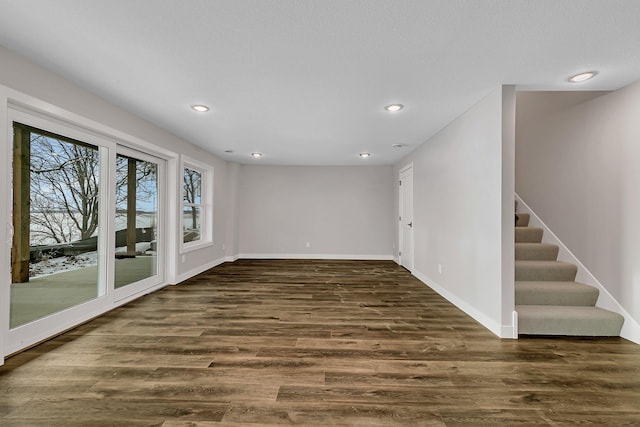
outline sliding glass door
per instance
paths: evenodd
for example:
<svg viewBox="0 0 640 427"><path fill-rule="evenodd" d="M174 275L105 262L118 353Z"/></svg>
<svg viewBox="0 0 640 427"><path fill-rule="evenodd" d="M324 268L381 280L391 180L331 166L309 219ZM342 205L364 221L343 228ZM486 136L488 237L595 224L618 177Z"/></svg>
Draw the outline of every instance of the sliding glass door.
<svg viewBox="0 0 640 427"><path fill-rule="evenodd" d="M10 110L10 122L13 132L12 169L12 235L10 271L8 351L17 351L98 315L164 282L164 260L165 160L118 144L108 138L44 117L18 110Z"/></svg>
<svg viewBox="0 0 640 427"><path fill-rule="evenodd" d="M163 278L159 268L159 263L162 259L161 223L163 218L160 211L161 197L159 176L164 170L164 160L119 146L115 164L116 203L114 257L114 286L116 290L116 300L126 297L161 282Z"/></svg>

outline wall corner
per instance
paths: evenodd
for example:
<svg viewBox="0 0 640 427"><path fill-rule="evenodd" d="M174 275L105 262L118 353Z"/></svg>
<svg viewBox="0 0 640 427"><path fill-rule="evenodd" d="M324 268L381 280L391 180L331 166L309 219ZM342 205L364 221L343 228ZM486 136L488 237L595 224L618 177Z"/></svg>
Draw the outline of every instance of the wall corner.
<svg viewBox="0 0 640 427"><path fill-rule="evenodd" d="M501 316L503 325L511 325L511 331L503 331L502 337L517 338L517 314L515 310L515 290L514 277L515 273L514 222L515 176L515 131L516 109L516 91L514 85L502 85L501 129L502 157L501 165L502 169L501 182L502 187L501 216L501 253L502 296L501 303Z"/></svg>

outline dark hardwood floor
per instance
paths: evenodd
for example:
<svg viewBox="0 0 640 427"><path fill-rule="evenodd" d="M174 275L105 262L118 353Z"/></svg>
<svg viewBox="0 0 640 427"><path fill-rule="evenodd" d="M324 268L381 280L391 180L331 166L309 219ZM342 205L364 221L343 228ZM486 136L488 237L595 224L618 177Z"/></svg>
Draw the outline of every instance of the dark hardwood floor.
<svg viewBox="0 0 640 427"><path fill-rule="evenodd" d="M312 426L640 426L640 347L623 339L528 338L517 340L500 340L393 262L353 261L239 261L219 266L181 284L146 296L34 348L11 357L0 370L0 426L280 426L289 425Z"/></svg>

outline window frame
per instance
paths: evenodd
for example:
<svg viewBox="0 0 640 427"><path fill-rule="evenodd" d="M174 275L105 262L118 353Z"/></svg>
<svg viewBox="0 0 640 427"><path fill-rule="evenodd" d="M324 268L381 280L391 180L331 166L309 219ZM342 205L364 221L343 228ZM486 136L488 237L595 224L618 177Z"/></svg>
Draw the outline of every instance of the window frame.
<svg viewBox="0 0 640 427"><path fill-rule="evenodd" d="M179 231L180 253L183 254L214 245L213 226L213 185L214 169L212 165L209 165L181 154L179 180L180 195L179 214L180 224ZM201 208L200 228L201 226L200 239L189 242L184 242L184 228L185 224L184 217L185 200L184 193L184 175L185 169L189 169L201 174L200 204L188 204L191 206L197 206Z"/></svg>

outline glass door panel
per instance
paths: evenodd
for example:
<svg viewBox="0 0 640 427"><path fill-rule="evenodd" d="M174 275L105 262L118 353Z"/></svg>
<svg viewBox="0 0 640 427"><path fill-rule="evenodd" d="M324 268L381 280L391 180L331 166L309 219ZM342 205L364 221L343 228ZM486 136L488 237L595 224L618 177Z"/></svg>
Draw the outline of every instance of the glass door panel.
<svg viewBox="0 0 640 427"><path fill-rule="evenodd" d="M98 232L100 228L99 200L100 196L100 150L96 146L22 124L14 123L13 166L13 225L14 231L11 254L10 329L15 328L93 299L104 294L104 290L99 285L98 261L99 257Z"/></svg>
<svg viewBox="0 0 640 427"><path fill-rule="evenodd" d="M116 289L154 277L158 275L158 236L159 214L159 190L158 183L159 167L157 163L149 160L141 160L133 156L122 154L117 154L116 161L116 200L114 285Z"/></svg>

